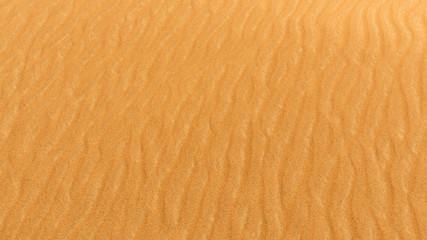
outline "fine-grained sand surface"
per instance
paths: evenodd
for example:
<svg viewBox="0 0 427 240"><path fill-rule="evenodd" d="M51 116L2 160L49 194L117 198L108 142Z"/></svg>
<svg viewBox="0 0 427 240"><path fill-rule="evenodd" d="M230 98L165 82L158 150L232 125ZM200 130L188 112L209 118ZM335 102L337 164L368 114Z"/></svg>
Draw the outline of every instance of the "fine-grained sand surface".
<svg viewBox="0 0 427 240"><path fill-rule="evenodd" d="M281 239L348 240L352 239L427 240L427 0L83 0L0 0L0 240L31 239L49 240L81 239L204 240L215 239L270 240Z"/></svg>

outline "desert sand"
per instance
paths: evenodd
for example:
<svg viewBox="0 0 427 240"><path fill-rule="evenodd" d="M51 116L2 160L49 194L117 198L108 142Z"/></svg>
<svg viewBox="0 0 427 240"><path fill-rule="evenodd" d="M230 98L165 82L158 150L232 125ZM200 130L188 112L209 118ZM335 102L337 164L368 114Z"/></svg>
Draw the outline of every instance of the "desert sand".
<svg viewBox="0 0 427 240"><path fill-rule="evenodd" d="M427 1L419 0L149 0L0 0L0 240L28 239L55 240L75 239L210 240L240 239L245 240L348 239L427 240Z"/></svg>

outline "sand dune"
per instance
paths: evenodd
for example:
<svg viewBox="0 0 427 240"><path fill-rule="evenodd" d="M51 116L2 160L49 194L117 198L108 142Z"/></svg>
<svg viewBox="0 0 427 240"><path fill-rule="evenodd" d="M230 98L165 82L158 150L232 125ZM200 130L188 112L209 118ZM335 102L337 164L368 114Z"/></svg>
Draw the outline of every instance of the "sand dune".
<svg viewBox="0 0 427 240"><path fill-rule="evenodd" d="M149 240L212 239L364 239L427 239L427 2L422 0L263 0L182 0L178 1L130 0L0 0L0 239L145 239Z"/></svg>

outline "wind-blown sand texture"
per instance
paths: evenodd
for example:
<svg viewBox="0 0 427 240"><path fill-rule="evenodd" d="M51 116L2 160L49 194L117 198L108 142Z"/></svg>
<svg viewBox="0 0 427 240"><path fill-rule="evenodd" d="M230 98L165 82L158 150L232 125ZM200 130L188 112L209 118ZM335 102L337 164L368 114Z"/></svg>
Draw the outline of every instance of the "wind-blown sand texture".
<svg viewBox="0 0 427 240"><path fill-rule="evenodd" d="M283 239L345 239L426 240L427 233L427 1L419 0L128 0L0 0L0 239L56 239L140 239L144 240L219 239L266 240Z"/></svg>

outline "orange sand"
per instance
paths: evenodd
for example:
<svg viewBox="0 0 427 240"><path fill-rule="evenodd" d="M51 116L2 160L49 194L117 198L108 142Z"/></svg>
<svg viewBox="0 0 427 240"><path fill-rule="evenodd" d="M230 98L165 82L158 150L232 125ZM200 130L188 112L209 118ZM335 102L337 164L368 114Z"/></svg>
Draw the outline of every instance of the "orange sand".
<svg viewBox="0 0 427 240"><path fill-rule="evenodd" d="M345 239L427 239L427 1L419 0L162 0L0 0L0 239L102 239L180 240L185 239L240 239L244 240Z"/></svg>

